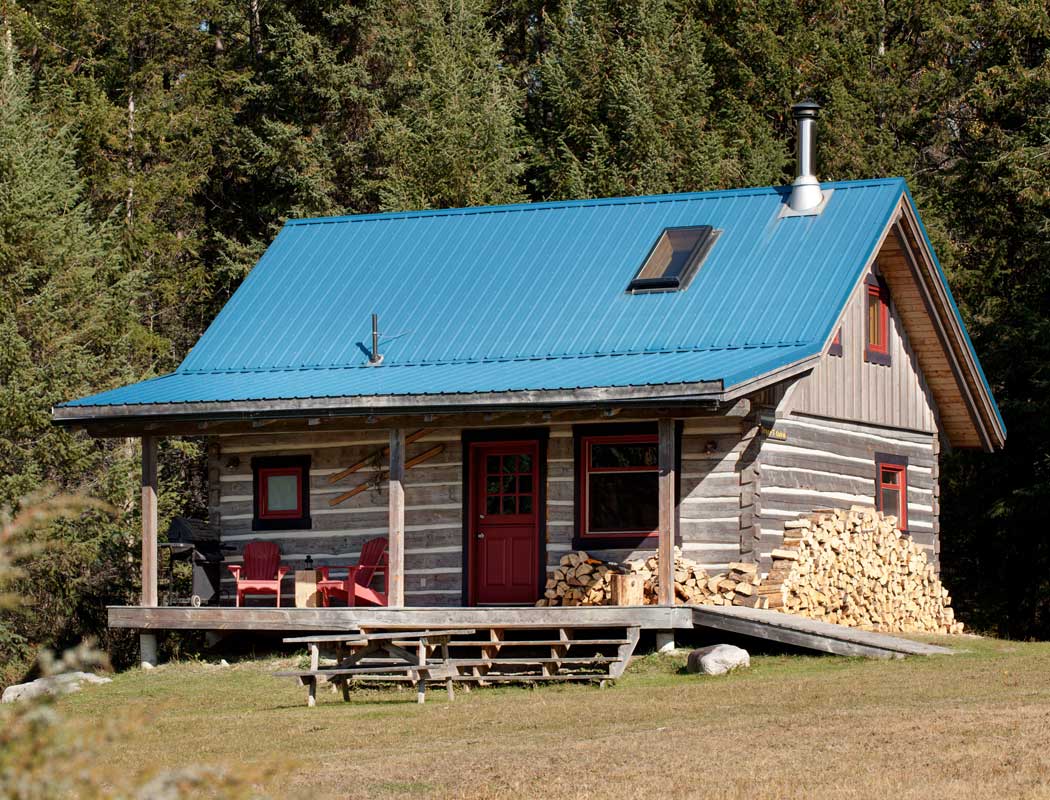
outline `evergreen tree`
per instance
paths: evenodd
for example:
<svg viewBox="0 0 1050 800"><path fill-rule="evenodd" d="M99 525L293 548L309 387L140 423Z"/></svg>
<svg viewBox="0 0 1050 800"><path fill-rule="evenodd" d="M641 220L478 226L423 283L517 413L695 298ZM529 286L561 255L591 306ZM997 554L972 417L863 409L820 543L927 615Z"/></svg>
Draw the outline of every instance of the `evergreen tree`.
<svg viewBox="0 0 1050 800"><path fill-rule="evenodd" d="M742 176L739 162L712 118L713 73L704 59L705 41L697 22L665 0L626 2L619 0L569 0L545 20L546 50L539 55L539 64L530 104L530 125L536 140L536 188L540 196L563 198L662 193L739 185Z"/></svg>
<svg viewBox="0 0 1050 800"><path fill-rule="evenodd" d="M128 380L137 338L129 285L118 258L119 235L113 224L95 222L84 199L84 189L74 162L75 141L69 128L55 129L30 100L30 75L17 61L8 29L0 52L0 431L0 509L17 509L23 499L56 488L106 499L116 508L129 508L134 494L132 456L122 444L100 444L50 425L51 406L94 390ZM28 605L0 620L0 662L23 653L24 643L60 643L80 637L85 614L95 620L89 629L99 631L104 608L89 594L118 595L124 580L115 570L125 569L127 540L123 529L106 514L91 512L76 520L57 520L43 536L61 543L34 555L18 588Z"/></svg>
<svg viewBox="0 0 1050 800"><path fill-rule="evenodd" d="M495 39L485 26L485 7L480 0L460 0L452 5L431 0L389 4L387 22L378 47L378 58L386 61L383 71L390 76L384 91L382 112L377 115L370 148L377 166L376 189L381 209L391 210L495 204L518 201L524 196L518 179L523 170L523 131L518 121L524 94L503 62Z"/></svg>

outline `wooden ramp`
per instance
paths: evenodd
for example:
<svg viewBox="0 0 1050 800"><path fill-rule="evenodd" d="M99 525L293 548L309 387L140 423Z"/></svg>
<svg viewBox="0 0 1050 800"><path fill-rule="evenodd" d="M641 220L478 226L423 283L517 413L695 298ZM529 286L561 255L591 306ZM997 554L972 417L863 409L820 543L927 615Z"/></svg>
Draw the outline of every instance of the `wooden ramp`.
<svg viewBox="0 0 1050 800"><path fill-rule="evenodd" d="M693 606L693 626L719 630L843 656L859 656L873 658L900 658L910 655L929 655L952 654L950 649L897 637L809 619L776 611L732 606Z"/></svg>

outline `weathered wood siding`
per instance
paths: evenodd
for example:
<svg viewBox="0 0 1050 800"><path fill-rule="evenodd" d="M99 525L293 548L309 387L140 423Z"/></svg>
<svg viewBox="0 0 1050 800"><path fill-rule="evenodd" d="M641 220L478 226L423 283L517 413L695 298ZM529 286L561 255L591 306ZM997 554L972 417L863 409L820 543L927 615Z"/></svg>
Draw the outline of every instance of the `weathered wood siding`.
<svg viewBox="0 0 1050 800"><path fill-rule="evenodd" d="M749 426L738 418L713 418L691 418L684 422L681 444L680 504L678 521L684 555L717 570L741 558L741 536L742 514L746 514L747 529L746 546L750 552L750 510L742 509L740 459L750 440L743 433ZM575 506L576 478L574 472L574 446L572 425L551 427L548 451L548 534L547 551L548 571L552 570L564 554L572 549L576 531ZM655 552L655 544L649 549L608 549L586 548L594 557L616 561L649 556Z"/></svg>
<svg viewBox="0 0 1050 800"><path fill-rule="evenodd" d="M228 561L240 562L245 544L256 539L274 541L281 547L284 563L299 569L309 553L317 564L343 565L355 563L362 543L371 537L387 535L387 495L385 482L378 491L371 488L332 509L328 500L376 473L372 464L332 486L327 477L379 451L388 443L385 429L370 433L219 436L210 446L211 519L221 529L223 541L236 547ZM750 425L737 418L697 418L683 422L680 483L681 497L678 522L684 554L716 570L742 557L749 557L752 544L751 488L741 491L741 481L750 481L749 473L741 472L741 457L751 441ZM406 605L460 605L463 591L462 474L461 430L438 430L408 447L408 458L441 443L445 452L406 472L405 552ZM310 453L312 530L252 531L252 457ZM550 425L547 470L547 566L550 570L572 548L576 529L573 425ZM591 550L598 557L615 560L649 556L656 547L640 550ZM282 593L282 602L293 602L293 582L289 574ZM223 581L224 596L231 600L233 583L227 574ZM386 467L385 455L378 460L379 468Z"/></svg>
<svg viewBox="0 0 1050 800"><path fill-rule="evenodd" d="M824 355L811 374L798 382L791 394L791 406L796 412L849 421L856 421L909 430L932 432L937 430L934 401L896 308L891 301L889 319L889 350L892 362L887 366L865 362L867 287L863 282L855 290L841 321L843 356Z"/></svg>
<svg viewBox="0 0 1050 800"><path fill-rule="evenodd" d="M331 499L377 473L371 464L333 485L328 477L381 450L390 443L386 429L365 433L251 435L219 437L211 449L210 475L217 475L219 490L211 495L217 503L210 516L218 522L224 542L238 548L226 558L232 563L240 561L245 544L256 539L274 541L281 547L283 562L297 570L309 553L316 564L343 565L356 563L361 545L370 538L387 535L388 501L385 481L379 490L370 488L335 507L328 506ZM405 489L405 605L460 605L462 592L462 541L461 436L459 430L437 430L407 447L408 459L441 443L445 451L406 472ZM312 456L310 496L312 526L310 530L278 531L252 531L252 457L308 453ZM292 575L288 576L282 589L282 603L294 601ZM226 575L223 584L224 595L232 598L233 581ZM388 462L384 454L377 461L384 470ZM236 466L226 466L233 460L240 461Z"/></svg>
<svg viewBox="0 0 1050 800"><path fill-rule="evenodd" d="M854 504L874 505L876 492L875 453L893 454L907 457L908 509L909 526L912 538L927 549L934 563L938 564L939 548L937 517L937 435L891 429L862 423L846 423L792 412L778 415L776 429L787 434L784 440L767 437L760 438L754 465L754 524L755 550L761 564L768 565L770 552L782 543L784 521L818 509L849 507Z"/></svg>

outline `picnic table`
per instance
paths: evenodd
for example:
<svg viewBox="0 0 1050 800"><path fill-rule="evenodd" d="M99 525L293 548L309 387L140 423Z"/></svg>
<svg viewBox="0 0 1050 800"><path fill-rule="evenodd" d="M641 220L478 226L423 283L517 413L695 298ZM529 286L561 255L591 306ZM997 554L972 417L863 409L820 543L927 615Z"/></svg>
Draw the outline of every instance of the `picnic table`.
<svg viewBox="0 0 1050 800"><path fill-rule="evenodd" d="M449 641L452 636L474 634L474 629L357 632L284 638L285 643L307 644L310 655L310 669L276 672L277 677L295 677L308 688L307 706L316 705L317 681L322 678L340 687L344 701L349 699L349 681L358 675L405 675L412 681L417 691L417 703L425 703L426 682L444 680L449 700L454 700L453 680L458 674L457 662L449 656ZM336 661L334 666L321 666L320 661L321 645L335 645Z"/></svg>

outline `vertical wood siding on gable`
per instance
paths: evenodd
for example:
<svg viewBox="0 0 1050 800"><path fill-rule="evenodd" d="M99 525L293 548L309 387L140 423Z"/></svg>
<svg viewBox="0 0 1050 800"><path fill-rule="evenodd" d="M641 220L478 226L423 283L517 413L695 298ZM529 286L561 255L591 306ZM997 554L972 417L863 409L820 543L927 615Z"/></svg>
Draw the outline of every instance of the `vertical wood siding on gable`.
<svg viewBox="0 0 1050 800"><path fill-rule="evenodd" d="M908 457L908 514L911 538L925 549L932 563L939 568L937 435L897 430L861 423L848 423L791 412L778 418L776 427L788 435L785 440L761 439L756 460L755 531L757 561L767 569L770 563L769 553L783 543L783 522L819 509L847 508L854 505L875 505L876 452L897 454Z"/></svg>
<svg viewBox="0 0 1050 800"><path fill-rule="evenodd" d="M858 421L910 430L933 432L937 430L935 404L897 310L891 303L889 318L890 337L889 350L891 362L889 366L867 363L864 358L866 333L867 286L862 282L856 289L847 306L841 325L843 353L841 357L825 354L810 375L801 379L791 396L792 409L801 413L852 421Z"/></svg>

